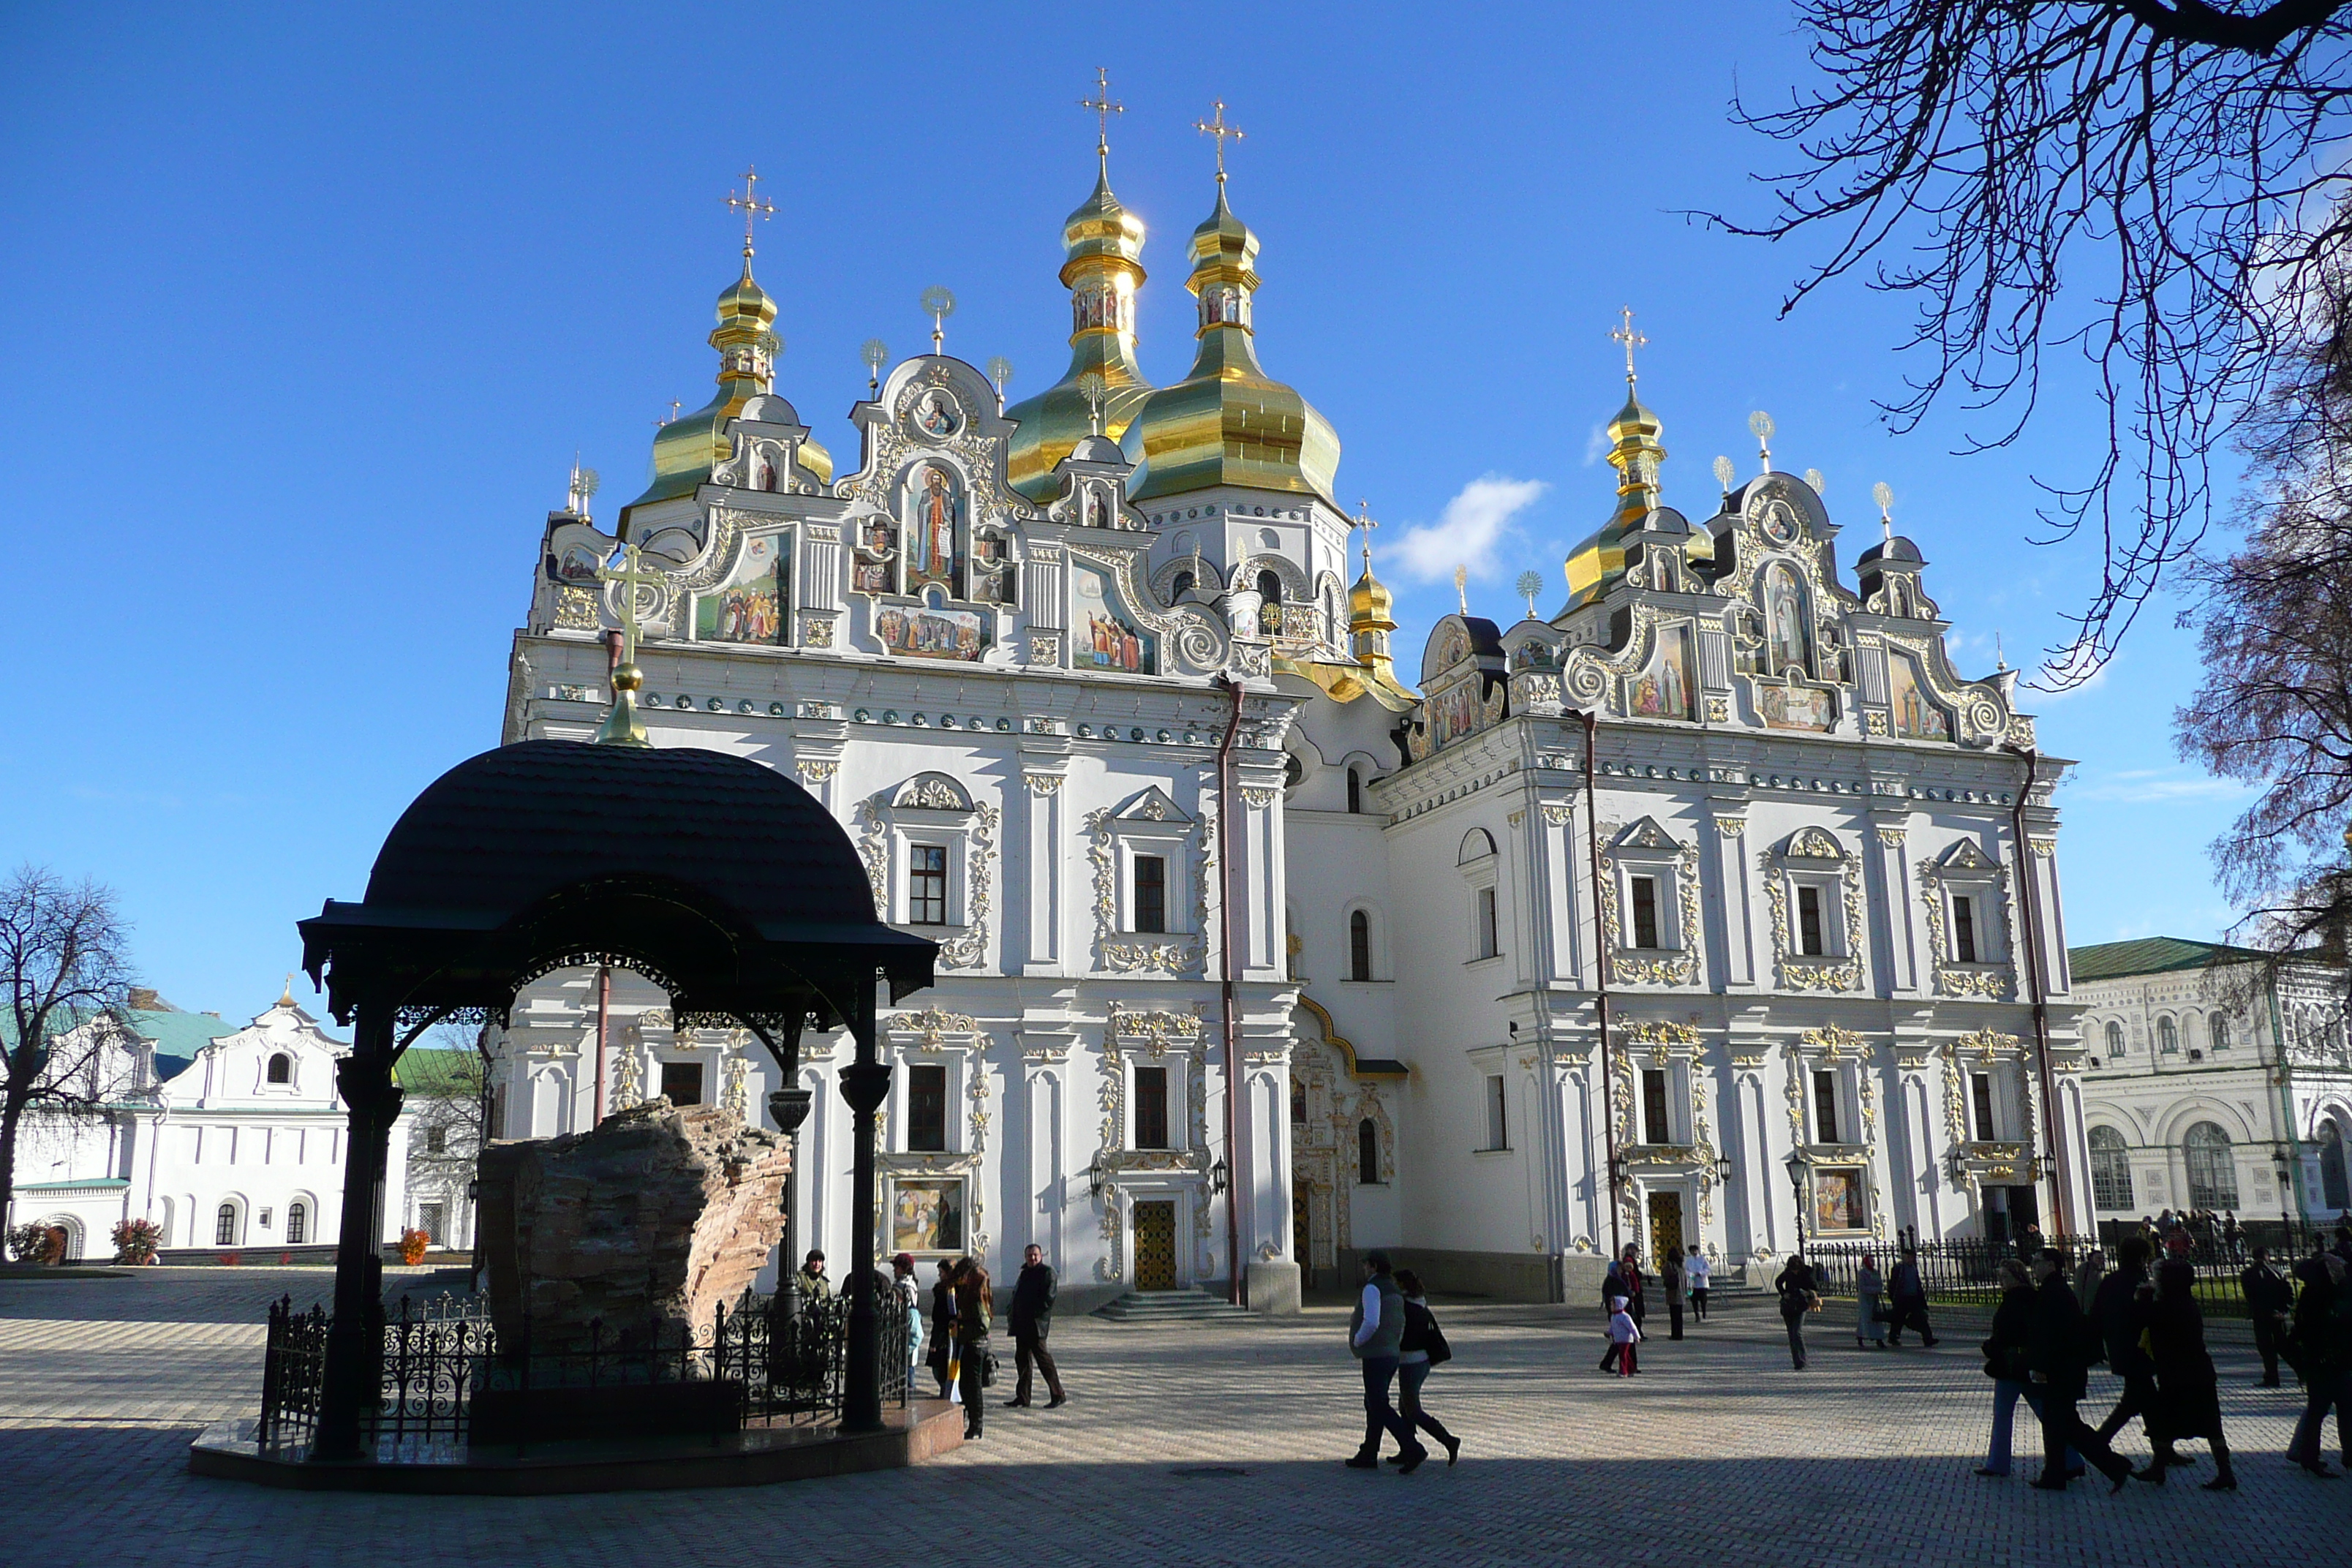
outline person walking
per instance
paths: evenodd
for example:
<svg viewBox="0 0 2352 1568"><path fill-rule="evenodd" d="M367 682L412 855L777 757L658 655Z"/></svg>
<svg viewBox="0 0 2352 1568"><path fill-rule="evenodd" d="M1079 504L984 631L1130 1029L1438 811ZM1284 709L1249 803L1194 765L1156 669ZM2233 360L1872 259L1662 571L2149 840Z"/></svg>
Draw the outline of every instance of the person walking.
<svg viewBox="0 0 2352 1568"><path fill-rule="evenodd" d="M1696 1243L1689 1247L1685 1268L1695 1321L1701 1322L1706 1321L1711 1266Z"/></svg>
<svg viewBox="0 0 2352 1568"><path fill-rule="evenodd" d="M891 1259L891 1287L906 1317L908 1363L910 1384L914 1368L922 1363L922 1348L925 1337L923 1318L915 1275L915 1260L910 1253L901 1252Z"/></svg>
<svg viewBox="0 0 2352 1568"><path fill-rule="evenodd" d="M2295 1300L2293 1285L2270 1261L2268 1246L2257 1245L2252 1250L2252 1259L2240 1275L2242 1291L2252 1320L2256 1350L2264 1368L2260 1386L2280 1388L2279 1363L2280 1344Z"/></svg>
<svg viewBox="0 0 2352 1568"><path fill-rule="evenodd" d="M2063 1254L2046 1247L2033 1265L2036 1278L2027 1343L2026 1365L2030 1379L2041 1394L2044 1461L2042 1473L2032 1484L2037 1489L2063 1490L2069 1481L2066 1455L2077 1454L2102 1471L2115 1491L2120 1491L2132 1476L2131 1464L2115 1453L2103 1436L2084 1425L2075 1408L2085 1392L2090 1357L2084 1351L2085 1320L2065 1276Z"/></svg>
<svg viewBox="0 0 2352 1568"><path fill-rule="evenodd" d="M965 1414L965 1439L977 1440L983 1436L984 1390L988 1382L989 1344L992 1313L992 1292L989 1274L978 1258L967 1258L961 1261L954 1277L955 1336L959 1374L959 1389Z"/></svg>
<svg viewBox="0 0 2352 1568"><path fill-rule="evenodd" d="M1349 1349L1360 1364L1366 1415L1364 1440L1358 1452L1345 1462L1349 1468L1378 1469L1382 1432L1394 1436L1402 1453L1399 1473L1410 1474L1427 1459L1427 1451L1416 1439L1413 1429L1391 1405L1390 1391L1398 1371L1404 1324L1402 1299L1386 1254L1376 1250L1364 1255L1360 1266L1363 1285L1350 1324Z"/></svg>
<svg viewBox="0 0 2352 1568"><path fill-rule="evenodd" d="M2106 1273L2105 1251L2093 1247L2075 1271L2074 1285L2079 1305L2087 1316L2093 1311L2097 1289Z"/></svg>
<svg viewBox="0 0 2352 1568"><path fill-rule="evenodd" d="M1779 1310L1784 1321L1794 1370L1803 1370L1808 1363L1802 1328L1805 1314L1820 1307L1816 1272L1801 1253L1793 1253L1774 1282L1779 1298Z"/></svg>
<svg viewBox="0 0 2352 1568"><path fill-rule="evenodd" d="M1624 1266L1621 1258L1611 1258L1602 1281L1601 1304L1602 1309L1605 1350L1597 1370L1607 1372L1616 1370L1620 1351L1609 1331L1609 1324L1622 1303L1630 1299L1631 1292L1624 1280Z"/></svg>
<svg viewBox="0 0 2352 1568"><path fill-rule="evenodd" d="M2136 1300L2135 1319L2150 1347L2158 1393L2158 1406L2149 1425L2162 1436L2148 1468L2137 1473L2142 1479L2161 1486L2179 1438L2200 1436L2208 1440L2219 1471L2203 1489L2230 1492L2238 1489L2222 1428L2216 1371L2207 1348L2200 1313L2192 1297L2196 1271L2190 1263L2175 1260L2160 1267L2153 1289L2142 1285Z"/></svg>
<svg viewBox="0 0 2352 1568"><path fill-rule="evenodd" d="M1885 1349L1886 1335L1885 1317L1880 1303L1885 1283L1876 1267L1874 1253L1864 1252L1856 1276L1857 1316L1855 1334L1857 1348Z"/></svg>
<svg viewBox="0 0 2352 1568"><path fill-rule="evenodd" d="M1056 1293L1055 1273L1043 1259L1042 1248L1034 1243L1025 1248L1023 1268L1017 1279L1007 1318L1014 1339L1016 1360L1016 1390L1007 1407L1027 1407L1031 1403L1033 1364L1043 1375L1050 1395L1046 1409L1057 1408L1067 1402L1055 1360L1046 1345Z"/></svg>
<svg viewBox="0 0 2352 1568"><path fill-rule="evenodd" d="M1660 1287L1669 1310L1670 1326L1669 1340L1677 1341L1684 1339L1684 1304L1685 1282L1680 1247L1668 1248L1662 1258Z"/></svg>
<svg viewBox="0 0 2352 1568"><path fill-rule="evenodd" d="M937 1380L939 1399L949 1399L954 1388L951 1368L954 1357L953 1330L956 1315L954 1290L954 1264L943 1258L937 1264L937 1279L930 1291L930 1333L927 1364Z"/></svg>
<svg viewBox="0 0 2352 1568"><path fill-rule="evenodd" d="M1995 1380L1993 1423L1985 1461L1973 1472L1981 1478L2006 1479L2011 1473L2015 1405L2022 1398L2038 1420L2043 1408L2041 1390L2032 1382L2028 1358L2035 1298L2030 1274L2023 1262L2004 1258L1997 1273L2003 1291L1992 1321L1990 1336L1984 1342L1985 1373ZM2084 1473L2080 1457L2070 1450L2064 1457L2063 1471L2070 1479Z"/></svg>
<svg viewBox="0 0 2352 1568"><path fill-rule="evenodd" d="M1452 1352L1426 1303L1424 1289L1413 1270L1397 1270L1394 1276L1402 1301L1403 1324L1399 1358L1399 1413L1417 1430L1434 1437L1447 1451L1449 1467L1457 1461L1462 1441L1423 1408L1420 1395L1430 1371L1452 1358ZM1387 1462L1402 1465L1404 1455L1391 1455Z"/></svg>
<svg viewBox="0 0 2352 1568"><path fill-rule="evenodd" d="M1621 1297L1614 1302L1609 1326L1611 1351L1618 1375L1629 1377L1637 1373L1636 1346L1643 1336L1638 1325L1632 1317L1625 1299Z"/></svg>
<svg viewBox="0 0 2352 1568"><path fill-rule="evenodd" d="M1927 1299L1915 1248L1904 1247L1890 1281L1891 1319L1888 1344L1900 1347L1902 1332L1907 1328L1916 1329L1923 1347L1932 1347L1937 1343L1927 1316Z"/></svg>
<svg viewBox="0 0 2352 1568"><path fill-rule="evenodd" d="M2188 1458L2171 1451L2152 1415L2158 1402L2154 1363L2140 1348L2141 1326L2136 1303L2142 1288L2148 1285L2148 1248L2137 1237L2127 1237L2118 1247L2118 1269L2104 1280L2095 1299L2092 1319L2105 1350L2108 1368L2124 1382L2124 1393L2097 1430L2102 1441L2111 1441L2135 1417L2141 1418L2152 1448L2168 1467L2190 1463Z"/></svg>
<svg viewBox="0 0 2352 1568"><path fill-rule="evenodd" d="M2339 1457L2347 1469L2352 1469L2352 1301L2347 1299L2347 1279L2352 1273L2341 1258L2324 1251L2297 1265L2296 1275L2302 1285L2285 1349L2289 1360L2306 1389L2306 1405L2287 1449L2287 1457L2317 1479L2336 1479L2339 1472L2329 1468L2320 1456L2325 1423L2331 1407L2336 1417Z"/></svg>

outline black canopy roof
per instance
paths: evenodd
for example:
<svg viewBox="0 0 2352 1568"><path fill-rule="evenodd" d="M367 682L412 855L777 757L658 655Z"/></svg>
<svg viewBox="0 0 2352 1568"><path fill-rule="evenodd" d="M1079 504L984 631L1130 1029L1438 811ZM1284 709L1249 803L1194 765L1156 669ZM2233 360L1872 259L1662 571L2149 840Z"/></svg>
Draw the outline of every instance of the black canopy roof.
<svg viewBox="0 0 2352 1568"><path fill-rule="evenodd" d="M866 874L846 834L817 801L779 772L747 759L707 750L635 748L541 739L500 748L461 763L419 794L384 839L362 904L329 900L319 917L300 922L306 971L330 986L330 1010L345 1022L364 995L404 1007L479 1007L503 1012L520 985L556 968L606 961L636 969L669 990L678 1020L723 1016L756 1022L812 1011L834 1018L861 976L886 972L894 999L930 984L937 945L878 921Z"/></svg>

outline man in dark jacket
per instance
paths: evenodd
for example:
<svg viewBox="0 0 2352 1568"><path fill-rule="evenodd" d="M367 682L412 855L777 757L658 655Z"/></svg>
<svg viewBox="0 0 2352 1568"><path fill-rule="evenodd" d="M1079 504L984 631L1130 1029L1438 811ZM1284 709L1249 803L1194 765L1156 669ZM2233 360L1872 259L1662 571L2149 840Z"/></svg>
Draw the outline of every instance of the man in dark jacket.
<svg viewBox="0 0 2352 1568"><path fill-rule="evenodd" d="M1050 1394L1048 1410L1067 1403L1055 1363L1046 1344L1056 1292L1055 1271L1043 1261L1042 1248L1034 1244L1025 1248L1024 1265L1016 1282L1008 1318L1015 1343L1017 1381L1014 1397L1005 1403L1010 1407L1025 1407L1031 1404L1033 1364L1043 1373Z"/></svg>
<svg viewBox="0 0 2352 1568"><path fill-rule="evenodd" d="M2189 1458L2176 1451L2147 1418L2159 1407L2154 1364L2139 1348L2140 1328L2135 1318L2134 1302L2141 1287L2147 1284L2150 1247L2139 1237L2126 1237L2118 1247L2118 1269L2103 1280L2095 1296L2091 1314L2105 1352L2108 1366L2124 1383L2124 1393L2098 1429L2098 1436L2110 1442L2135 1416L2144 1421L2154 1455L2167 1467L2189 1464Z"/></svg>
<svg viewBox="0 0 2352 1568"><path fill-rule="evenodd" d="M2116 1454L2104 1436L2084 1426L2075 1409L2086 1388L2089 1355L2084 1314L2065 1275L2063 1256L2054 1248L2043 1250L2034 1267L2036 1280L2032 1318L2027 1341L2026 1362L2032 1385L2041 1393L2045 1461L2042 1474L2032 1485L2040 1489L2061 1490L2068 1484L2063 1457L2070 1448L2108 1478L2113 1489L2119 1491L2133 1473L2129 1463Z"/></svg>
<svg viewBox="0 0 2352 1568"><path fill-rule="evenodd" d="M2257 1245L2252 1251L2252 1260L2240 1276L2242 1289L2252 1317L2256 1348L2263 1365L2263 1387L2281 1387L2278 1364L2281 1340L2294 1298L2293 1285L2270 1262L2268 1247Z"/></svg>

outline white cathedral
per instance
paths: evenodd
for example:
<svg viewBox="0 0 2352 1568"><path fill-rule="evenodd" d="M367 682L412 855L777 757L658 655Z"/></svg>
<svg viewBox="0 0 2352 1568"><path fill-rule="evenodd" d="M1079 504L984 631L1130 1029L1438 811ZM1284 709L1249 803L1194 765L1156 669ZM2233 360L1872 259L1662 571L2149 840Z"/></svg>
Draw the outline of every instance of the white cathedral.
<svg viewBox="0 0 2352 1568"><path fill-rule="evenodd" d="M2092 1216L2050 795L2065 764L2038 756L2009 671L1971 681L1952 668L1916 547L1887 531L1840 577L1835 527L1811 483L1766 467L1696 523L1659 502L1660 422L1632 393L1610 426L1618 486L1606 522L1569 560L1566 605L1506 628L1465 612L1434 626L1412 689L1392 668L1391 602L1336 497L1337 433L1257 360L1258 238L1218 195L1186 247L1199 321L1192 370L1154 386L1134 353L1145 227L1111 193L1106 173L1064 227L1073 357L1059 383L1008 408L989 374L940 351L897 364L851 410L860 451L845 470L773 386L777 304L744 269L717 301L718 393L655 437L652 484L603 531L580 501L550 518L510 670L504 737L590 739L606 718L624 618L641 629L639 711L653 745L720 749L777 768L814 795L854 838L886 920L940 943L938 984L885 1019L881 1251L981 1255L1001 1274L1038 1244L1076 1308L1124 1291L1242 1283L1260 1311L1354 1278L1354 1256L1377 1246L1448 1289L1538 1301L1584 1289L1612 1247L1697 1245L1727 1265L1770 1259L1804 1242L2088 1229ZM628 973L572 970L530 986L499 1039L502 1136L549 1137L659 1093L762 1115L776 1070L748 1032L673 1028L662 993ZM847 1037L806 1040L793 1245L846 1250L851 1112L835 1082ZM642 552L635 582L606 566L623 539Z"/></svg>

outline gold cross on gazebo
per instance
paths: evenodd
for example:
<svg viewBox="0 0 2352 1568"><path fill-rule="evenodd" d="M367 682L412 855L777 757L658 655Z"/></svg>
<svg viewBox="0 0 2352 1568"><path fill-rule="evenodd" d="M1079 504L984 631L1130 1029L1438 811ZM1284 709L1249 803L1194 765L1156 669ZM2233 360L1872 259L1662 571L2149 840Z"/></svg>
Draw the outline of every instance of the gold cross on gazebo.
<svg viewBox="0 0 2352 1568"><path fill-rule="evenodd" d="M1097 153L1106 177L1108 152L1107 132L1108 113L1124 113L1123 103L1110 100L1108 91L1107 69L1097 67L1097 87L1095 98L1079 100L1079 107L1098 112L1098 136Z"/></svg>
<svg viewBox="0 0 2352 1568"><path fill-rule="evenodd" d="M1635 351L1650 341L1633 326L1633 314L1629 306L1621 308L1622 325L1611 332L1611 339L1623 345L1626 362L1626 376L1630 385L1636 381Z"/></svg>
<svg viewBox="0 0 2352 1568"><path fill-rule="evenodd" d="M1213 118L1209 121L1195 121L1196 132L1213 136L1216 140L1217 180L1221 186L1226 180L1226 171L1223 163L1224 142L1229 137L1234 140L1245 139L1245 132L1237 127L1228 125L1224 119L1225 107L1221 99L1213 101Z"/></svg>
<svg viewBox="0 0 2352 1568"><path fill-rule="evenodd" d="M743 253L747 261L753 256L753 226L756 220L772 217L777 209L772 201L762 202L756 197L756 185L761 177L756 174L755 166L748 166L743 177L745 184L744 194L740 197L730 192L724 201L730 208L743 211L745 226Z"/></svg>
<svg viewBox="0 0 2352 1568"><path fill-rule="evenodd" d="M601 565L595 574L600 581L624 584L618 612L623 639L621 661L625 666L635 664L639 630L637 623L635 593L639 586L656 586L665 579L658 570L648 572L642 569L640 549L634 542L621 545L623 564L619 570Z"/></svg>

